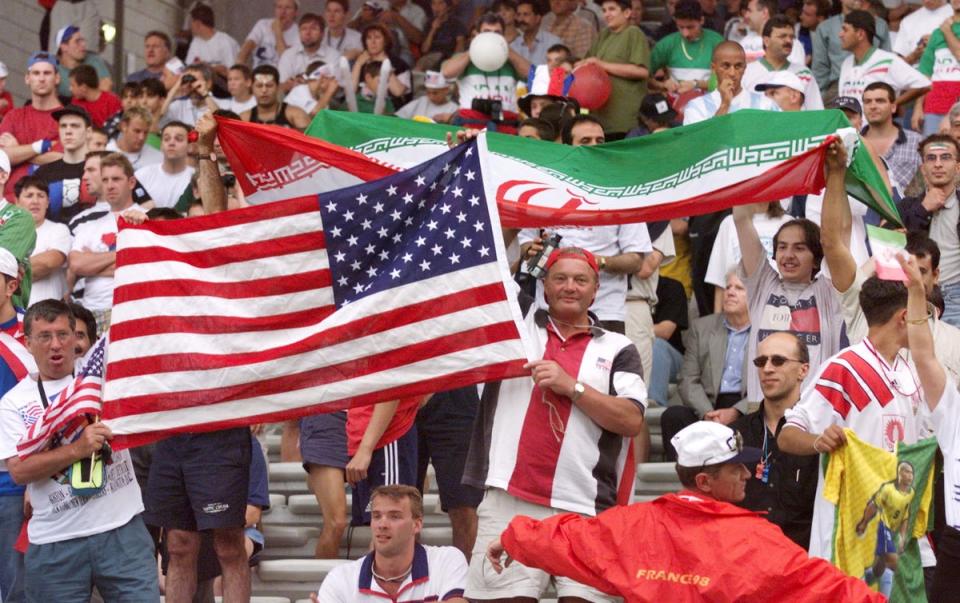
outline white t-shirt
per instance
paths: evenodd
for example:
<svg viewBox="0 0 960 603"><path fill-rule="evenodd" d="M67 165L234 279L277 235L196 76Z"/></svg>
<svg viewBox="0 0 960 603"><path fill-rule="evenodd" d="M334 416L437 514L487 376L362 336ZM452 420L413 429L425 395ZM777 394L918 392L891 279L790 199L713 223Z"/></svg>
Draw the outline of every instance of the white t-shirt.
<svg viewBox="0 0 960 603"><path fill-rule="evenodd" d="M471 109L474 98L500 100L504 111L517 112L517 98L516 87L519 80L512 66L509 62L496 71L485 72L476 67L471 61L464 72L458 80L458 85L461 109Z"/></svg>
<svg viewBox="0 0 960 603"><path fill-rule="evenodd" d="M451 546L428 546L416 544L411 574L402 582L395 599L387 595L374 578L372 573L374 553L370 553L364 557L336 567L328 573L318 592L318 600L327 603L356 603L366 601L379 603L386 600L399 602L443 601L455 597L462 597L467 581L468 566L462 552Z"/></svg>
<svg viewBox="0 0 960 603"><path fill-rule="evenodd" d="M436 116L442 114L453 114L457 112L458 108L457 104L449 100L445 103L441 105L437 105L431 102L428 97L422 96L411 101L395 112L395 116L407 119L411 119L416 116L424 116L432 119Z"/></svg>
<svg viewBox="0 0 960 603"><path fill-rule="evenodd" d="M311 93L308 84L301 84L292 88L288 94L284 98L284 102L289 105L299 107L309 114L316 106L318 102Z"/></svg>
<svg viewBox="0 0 960 603"><path fill-rule="evenodd" d="M40 545L99 534L123 526L144 509L140 489L135 478L129 452L125 450L113 454L113 463L107 467L106 484L100 493L88 498L73 496L69 485L55 476L30 483L27 490L33 509L33 515L28 525L28 534L31 544ZM35 374L24 379L0 400L0 458L6 459L17 455L16 444L44 412ZM75 379L72 375L62 379L43 382L44 392L50 402L55 402L58 395Z"/></svg>
<svg viewBox="0 0 960 603"><path fill-rule="evenodd" d="M847 244L857 266L863 265L870 257L866 243L866 228L864 220L868 210L867 206L854 198L848 196L852 220L850 240ZM807 195L805 217L820 226L821 222L823 199L823 193ZM824 275L829 275L829 269L826 261L823 261L821 271Z"/></svg>
<svg viewBox="0 0 960 603"><path fill-rule="evenodd" d="M550 232L556 232L562 236L561 247L577 247L588 250L595 254L607 257L633 252L643 254L654 250L645 224L632 223L630 224L593 227L568 227L550 228ZM600 286L595 300L590 309L601 321L625 321L625 303L627 288L627 275L600 271ZM517 238L521 246L539 236L538 229L522 229ZM546 309L547 305L544 299L542 281L537 281L536 300L539 308Z"/></svg>
<svg viewBox="0 0 960 603"><path fill-rule="evenodd" d="M237 55L239 51L239 46L235 39L221 31L215 31L214 35L207 41L195 35L189 46L185 62L188 66L192 64L202 62L215 66L220 65L228 67L234 64Z"/></svg>
<svg viewBox="0 0 960 603"><path fill-rule="evenodd" d="M704 281L719 287L725 287L726 275L736 268L741 258L741 253L735 225L731 214L722 220L718 229ZM766 213L753 214L753 223L771 265L776 270L776 263L773 259L773 238L781 226L792 218L788 214L775 218L768 217Z"/></svg>
<svg viewBox="0 0 960 603"><path fill-rule="evenodd" d="M944 488L945 496L944 507L947 525L960 530L960 393L957 389L957 385L952 379L948 379L942 396L937 406L930 416L939 445L944 457Z"/></svg>
<svg viewBox="0 0 960 603"><path fill-rule="evenodd" d="M200 116L209 111L206 103L194 104L193 99L189 96L185 96L172 101L168 107L167 111L163 116L160 123L161 127L173 121L180 121L192 127L195 126Z"/></svg>
<svg viewBox="0 0 960 603"><path fill-rule="evenodd" d="M903 90L921 88L932 86L930 80L896 54L874 47L868 53L861 64L855 64L855 58L852 53L847 56L842 63L839 77L839 96L847 96L861 99L864 89L873 82L884 82L893 87L898 96Z"/></svg>
<svg viewBox="0 0 960 603"><path fill-rule="evenodd" d="M253 41L256 45L252 53L253 69L264 64L277 66L279 59L276 49L276 39L272 27L273 18L264 18L257 21L247 36L246 41ZM289 49L300 46L299 33L299 26L293 22L283 33L284 42Z"/></svg>
<svg viewBox="0 0 960 603"><path fill-rule="evenodd" d="M322 41L323 45L335 51L339 57L345 52L353 50L363 50L362 35L358 31L349 28L345 28L344 35L337 38L333 38L329 29L325 29Z"/></svg>
<svg viewBox="0 0 960 603"><path fill-rule="evenodd" d="M795 74L805 85L803 110L820 110L824 109L821 92L811 70L802 63L788 62L785 67L787 71ZM755 85L763 82L769 73L773 71L772 67L762 58L747 65L741 84L744 89L753 90Z"/></svg>
<svg viewBox="0 0 960 603"><path fill-rule="evenodd" d="M183 193L190 184L190 180L196 168L188 166L183 170L175 174L167 173L163 168L161 163L138 170L135 175L140 184L145 188L157 207L173 208Z"/></svg>
<svg viewBox="0 0 960 603"><path fill-rule="evenodd" d="M904 57L914 51L923 37L929 35L947 19L953 15L953 9L949 2L935 10L931 10L922 6L902 19L897 37L892 44L892 51Z"/></svg>
<svg viewBox="0 0 960 603"><path fill-rule="evenodd" d="M315 52L309 53L301 46L288 48L279 59L278 68L281 83L291 78L304 73L308 65L313 62L319 60L335 68L339 65L340 54L331 48L321 45Z"/></svg>
<svg viewBox="0 0 960 603"><path fill-rule="evenodd" d="M246 101L240 102L233 97L224 99L214 98L214 101L220 109L234 112L239 115L253 108L256 104L256 99L252 94Z"/></svg>
<svg viewBox="0 0 960 603"><path fill-rule="evenodd" d="M720 93L716 90L708 94L692 99L684 108L683 124L688 125L709 119L715 115L721 104ZM733 113L742 109L753 109L775 111L780 111L779 106L771 99L761 94L743 87L740 94L732 99L728 113Z"/></svg>
<svg viewBox="0 0 960 603"><path fill-rule="evenodd" d="M71 248L72 238L66 225L54 222L46 219L36 230L36 243L32 257L51 250L56 250L68 256ZM63 264L43 279L33 279L29 303L30 305L46 299L62 299L66 290L66 259Z"/></svg>
<svg viewBox="0 0 960 603"><path fill-rule="evenodd" d="M162 162L163 156L161 151L145 143L138 152L130 152L122 151L118 146L117 140L110 140L106 146L106 150L121 153L130 161L135 170L151 165Z"/></svg>
<svg viewBox="0 0 960 603"><path fill-rule="evenodd" d="M102 253L116 251L117 219L118 213L110 212L100 217L78 225L75 230L73 244L70 251L84 251ZM114 278L110 276L94 276L85 278L83 305L93 311L103 311L112 308L113 297ZM135 204L123 211L137 211L145 213L141 207Z"/></svg>
<svg viewBox="0 0 960 603"><path fill-rule="evenodd" d="M740 42L744 50L748 65L764 56L764 50L762 36L751 29ZM803 46L799 41L794 41L788 61L802 65L806 63L806 57Z"/></svg>

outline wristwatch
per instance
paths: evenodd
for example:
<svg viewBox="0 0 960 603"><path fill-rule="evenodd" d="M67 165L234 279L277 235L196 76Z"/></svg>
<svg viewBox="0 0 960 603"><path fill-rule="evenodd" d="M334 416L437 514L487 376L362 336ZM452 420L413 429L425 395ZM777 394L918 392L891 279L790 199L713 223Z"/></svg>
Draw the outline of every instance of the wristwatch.
<svg viewBox="0 0 960 603"><path fill-rule="evenodd" d="M576 402L585 392L585 385L579 381L574 384L574 392L571 398L571 402Z"/></svg>
<svg viewBox="0 0 960 603"><path fill-rule="evenodd" d="M606 268L606 257L604 256L600 256L598 262L599 267L601 271L605 270Z"/></svg>

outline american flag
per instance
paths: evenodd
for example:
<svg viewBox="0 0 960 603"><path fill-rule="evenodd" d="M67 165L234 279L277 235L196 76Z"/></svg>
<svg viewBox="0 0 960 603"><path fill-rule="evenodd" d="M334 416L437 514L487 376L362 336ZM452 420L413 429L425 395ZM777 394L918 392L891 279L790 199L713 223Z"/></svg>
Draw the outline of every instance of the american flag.
<svg viewBox="0 0 960 603"><path fill-rule="evenodd" d="M88 423L87 415L99 415L101 411L101 401L106 343L106 337L101 337L87 353L81 369L75 380L63 391L50 396L48 400L49 404L40 419L32 424L17 446L18 454L21 459L64 441L69 442L76 438Z"/></svg>
<svg viewBox="0 0 960 603"><path fill-rule="evenodd" d="M114 447L134 446L178 432L197 432L287 419L521 375L526 361L519 310L514 301L494 203L484 191L478 139L404 172L342 190L197 218L123 227L120 235L103 417L115 434Z"/></svg>

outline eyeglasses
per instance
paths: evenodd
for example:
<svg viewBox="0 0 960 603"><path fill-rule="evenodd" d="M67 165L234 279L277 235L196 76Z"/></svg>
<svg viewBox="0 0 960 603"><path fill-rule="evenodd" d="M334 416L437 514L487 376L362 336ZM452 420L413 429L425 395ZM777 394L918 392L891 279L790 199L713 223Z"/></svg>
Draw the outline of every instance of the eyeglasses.
<svg viewBox="0 0 960 603"><path fill-rule="evenodd" d="M49 345L55 336L59 343L64 343L73 334L68 331L59 331L55 333L44 332L29 337L32 339L43 345Z"/></svg>
<svg viewBox="0 0 960 603"><path fill-rule="evenodd" d="M930 153L924 155L924 161L927 163L934 163L938 161L943 162L955 161L955 156L950 153L946 153L938 154Z"/></svg>
<svg viewBox="0 0 960 603"><path fill-rule="evenodd" d="M772 355L770 356L762 355L753 359L753 365L758 368L763 368L767 365L768 359L774 367L781 367L787 362L794 362L803 363L802 361L785 357L780 355Z"/></svg>

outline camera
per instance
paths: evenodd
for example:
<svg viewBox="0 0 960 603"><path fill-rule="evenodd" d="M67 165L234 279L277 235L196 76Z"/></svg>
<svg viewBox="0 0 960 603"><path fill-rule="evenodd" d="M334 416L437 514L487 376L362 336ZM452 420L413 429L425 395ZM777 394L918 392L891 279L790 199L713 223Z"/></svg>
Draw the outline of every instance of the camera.
<svg viewBox="0 0 960 603"><path fill-rule="evenodd" d="M502 102L498 100L482 98L476 98L472 100L471 107L472 110L488 115L493 120L498 121L503 119L502 108Z"/></svg>
<svg viewBox="0 0 960 603"><path fill-rule="evenodd" d="M191 74L188 74L183 76L182 81L181 79L182 84L191 84L196 81L196 76L195 76Z"/></svg>
<svg viewBox="0 0 960 603"><path fill-rule="evenodd" d="M557 233L544 233L541 238L541 242L542 248L539 253L530 259L527 263L528 272L534 279L542 279L546 274L546 263L553 251L558 248L562 239L561 235Z"/></svg>
<svg viewBox="0 0 960 603"><path fill-rule="evenodd" d="M221 178L224 188L231 188L235 186L237 181L235 175L231 173L222 174Z"/></svg>

